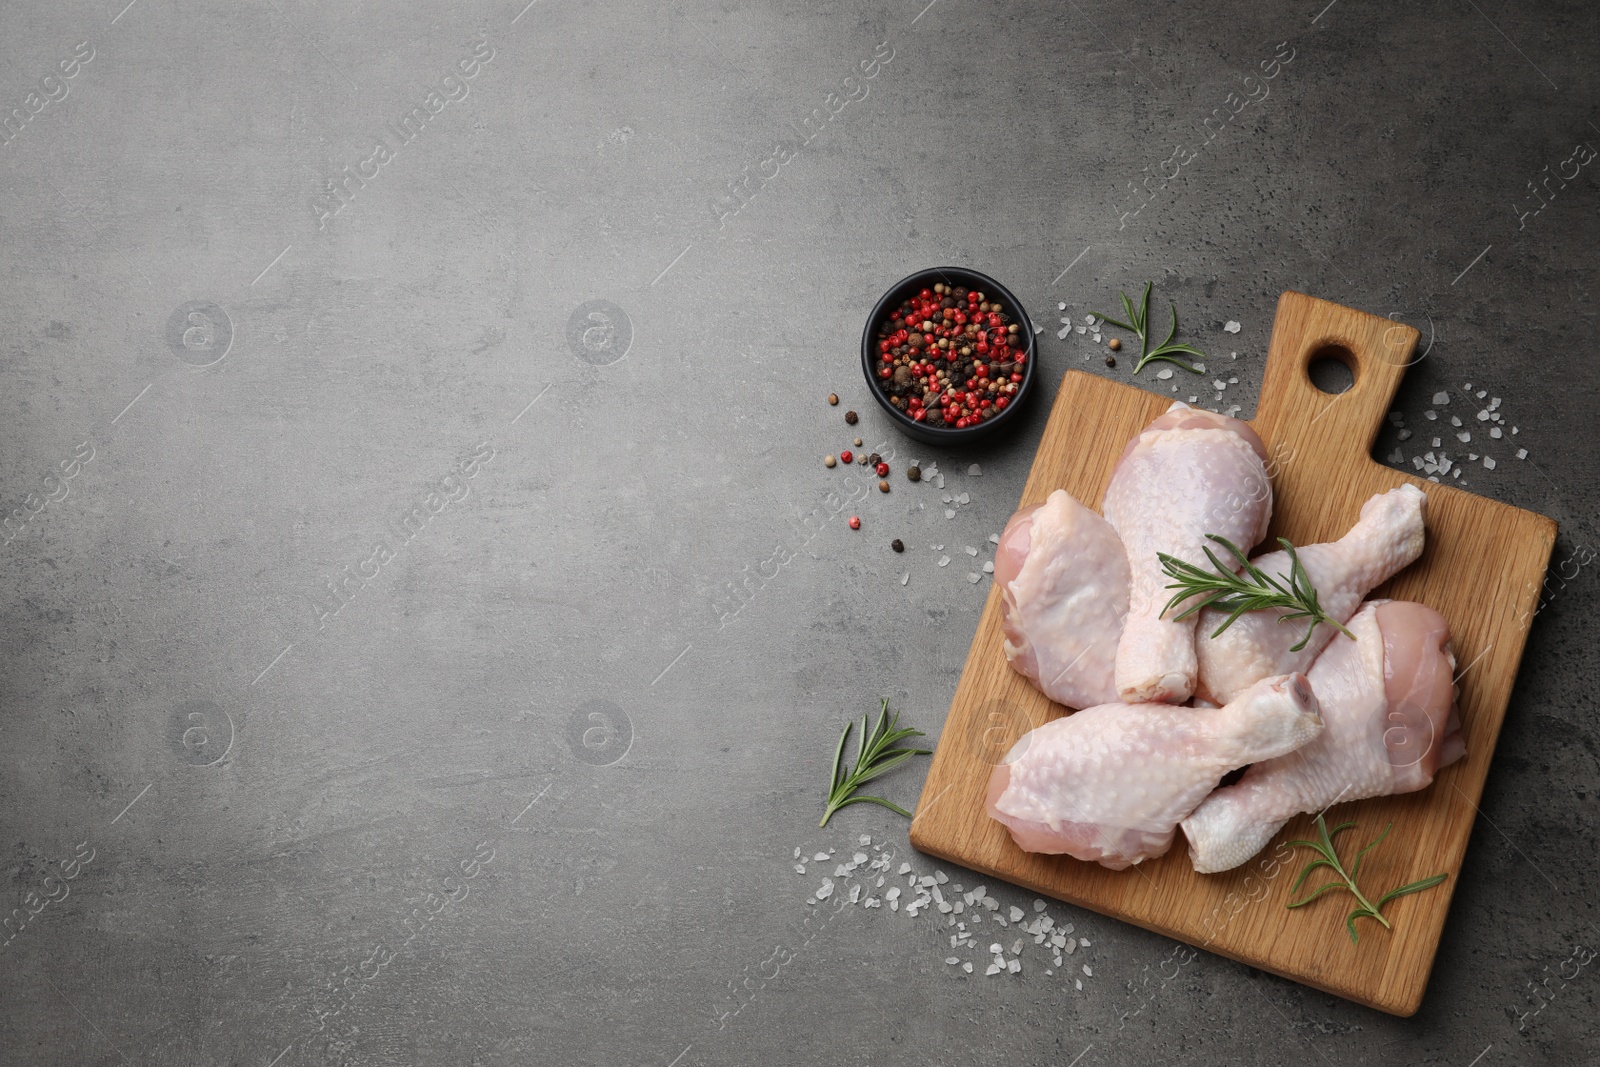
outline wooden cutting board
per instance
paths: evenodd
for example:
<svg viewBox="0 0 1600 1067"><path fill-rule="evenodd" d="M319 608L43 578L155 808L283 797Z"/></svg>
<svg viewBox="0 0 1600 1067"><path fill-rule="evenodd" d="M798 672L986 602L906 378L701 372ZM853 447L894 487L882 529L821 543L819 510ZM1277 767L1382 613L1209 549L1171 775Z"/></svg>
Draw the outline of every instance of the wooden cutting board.
<svg viewBox="0 0 1600 1067"><path fill-rule="evenodd" d="M1181 832L1167 855L1118 873L1067 857L1024 854L982 807L989 772L1022 733L1069 711L1047 699L1009 668L1002 654L1001 591L992 586L909 832L912 843L925 852L1393 1014L1410 1016L1421 1004L1552 548L1557 524L1546 517L1381 466L1369 454L1416 344L1418 332L1400 323L1288 291L1280 298L1257 415L1252 422L1271 455L1275 503L1271 536L1306 544L1337 539L1356 521L1361 504L1373 495L1409 482L1429 494L1423 557L1371 595L1419 601L1439 610L1450 624L1457 663L1460 711L1468 753L1420 793L1341 804L1328 813L1329 826L1353 818L1359 825L1337 839L1346 862L1392 820L1392 833L1365 861L1360 884L1378 892L1445 871L1451 877L1438 888L1397 899L1385 907L1393 931L1362 919L1359 945L1351 944L1343 922L1354 903L1347 893L1329 893L1304 908L1288 911L1289 888L1311 854L1287 850L1284 841L1315 836L1310 816L1298 817L1253 861L1224 875L1195 874ZM1097 510L1114 465L1127 442L1174 399L1070 370L1062 384L1018 507L1041 502L1058 487ZM1332 356L1352 368L1354 385L1338 395L1323 394L1307 376L1310 362ZM1475 435L1487 428L1474 418L1465 422ZM1458 415L1477 409L1458 402Z"/></svg>

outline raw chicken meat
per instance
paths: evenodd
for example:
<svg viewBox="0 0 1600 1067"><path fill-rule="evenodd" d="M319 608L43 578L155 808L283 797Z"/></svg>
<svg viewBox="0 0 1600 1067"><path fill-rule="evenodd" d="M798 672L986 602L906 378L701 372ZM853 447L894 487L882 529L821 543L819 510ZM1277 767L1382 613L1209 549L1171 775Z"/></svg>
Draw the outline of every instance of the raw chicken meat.
<svg viewBox="0 0 1600 1067"><path fill-rule="evenodd" d="M1325 613L1344 624L1358 609L1365 594L1419 557L1423 547L1426 495L1414 486L1405 485L1369 499L1361 508L1359 521L1339 541L1298 547L1298 557ZM1227 613L1207 608L1200 613L1196 639L1199 674L1198 692L1222 704L1262 677L1307 670L1338 630L1331 626L1318 624L1306 646L1298 652L1289 651L1306 633L1307 620L1278 621L1289 609L1272 609L1245 613L1217 638L1209 635L1226 620ZM1270 576L1287 575L1291 568L1286 551L1268 553L1250 561Z"/></svg>
<svg viewBox="0 0 1600 1067"><path fill-rule="evenodd" d="M1126 447L1106 491L1103 512L1126 548L1131 578L1128 614L1116 654L1115 683L1121 699L1130 703L1150 701L1181 703L1194 692L1198 671L1195 642L1196 615L1179 622L1161 616L1171 592L1156 553L1166 553L1197 566L1208 567L1206 534L1220 534L1246 551L1264 537L1272 512L1271 486L1264 463L1266 452L1257 434L1244 422L1175 402Z"/></svg>
<svg viewBox="0 0 1600 1067"><path fill-rule="evenodd" d="M1128 607L1129 570L1122 543L1107 521L1062 490L1055 490L1043 504L1018 511L1007 524L997 548L994 577L1002 592L1004 651L1009 664L1053 700L1070 707L1083 708L1117 701L1113 672L1117 646Z"/></svg>
<svg viewBox="0 0 1600 1067"><path fill-rule="evenodd" d="M1411 602L1377 601L1365 606L1347 623L1356 640L1337 635L1308 673L1327 727L1317 739L1298 751L1252 766L1236 784L1215 791L1182 823L1195 869L1203 874L1224 871L1243 863L1262 849L1291 817L1302 812L1319 812L1338 802L1419 790L1431 783L1436 772L1466 753L1454 704L1453 661L1446 621L1431 608Z"/></svg>
<svg viewBox="0 0 1600 1067"><path fill-rule="evenodd" d="M1218 709L1196 709L1158 703L1099 705L1053 721L1026 734L993 771L987 793L988 813L1008 827L1016 844L1025 851L1066 854L1119 870L1167 852L1179 821L1197 806L1225 773L1240 766L1288 753L1314 739L1322 730L1316 699L1305 676L1296 674L1260 681L1228 706Z"/></svg>

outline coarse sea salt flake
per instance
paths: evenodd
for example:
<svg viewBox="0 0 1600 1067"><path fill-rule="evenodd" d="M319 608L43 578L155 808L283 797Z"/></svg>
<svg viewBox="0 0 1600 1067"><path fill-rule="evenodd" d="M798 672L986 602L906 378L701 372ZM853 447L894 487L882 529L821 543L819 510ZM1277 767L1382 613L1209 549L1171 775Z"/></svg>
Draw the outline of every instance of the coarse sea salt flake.
<svg viewBox="0 0 1600 1067"><path fill-rule="evenodd" d="M908 584L909 576L909 572L907 572L902 574L900 583L903 587Z"/></svg>
<svg viewBox="0 0 1600 1067"><path fill-rule="evenodd" d="M1495 469L1496 465L1496 461L1491 457L1486 456L1483 460L1483 466L1487 469Z"/></svg>
<svg viewBox="0 0 1600 1067"><path fill-rule="evenodd" d="M1019 973L1022 968L1020 960L1013 959L1007 965L1007 969L1009 973Z"/></svg>
<svg viewBox="0 0 1600 1067"><path fill-rule="evenodd" d="M1491 438L1496 439L1501 439L1503 436L1502 430L1497 426L1491 427L1489 433Z"/></svg>
<svg viewBox="0 0 1600 1067"><path fill-rule="evenodd" d="M1436 411L1431 409L1425 412L1425 418L1431 421L1437 420L1438 416Z"/></svg>
<svg viewBox="0 0 1600 1067"><path fill-rule="evenodd" d="M1011 922L1020 922L1024 919L1025 914L1021 908L1012 905L1008 910L1008 916Z"/></svg>
<svg viewBox="0 0 1600 1067"><path fill-rule="evenodd" d="M1001 973L1002 967L996 964L990 964L986 969L985 974L988 976L993 976Z"/></svg>
<svg viewBox="0 0 1600 1067"><path fill-rule="evenodd" d="M975 968L971 962L965 962L962 966L963 972L971 974Z"/></svg>
<svg viewBox="0 0 1600 1067"><path fill-rule="evenodd" d="M1093 973L1092 969L1087 963L1082 966L1082 971L1085 976L1092 977Z"/></svg>
<svg viewBox="0 0 1600 1067"><path fill-rule="evenodd" d="M957 512L951 508L946 508L944 512L946 519L953 519Z"/></svg>
<svg viewBox="0 0 1600 1067"><path fill-rule="evenodd" d="M986 561L984 564L982 569L984 573L993 573L994 569L994 565L993 561Z"/></svg>
<svg viewBox="0 0 1600 1067"><path fill-rule="evenodd" d="M910 873L912 869L911 865L909 863L903 862L897 872L900 875L904 875Z"/></svg>
<svg viewBox="0 0 1600 1067"><path fill-rule="evenodd" d="M1169 368L1162 368L1157 374L1157 378L1163 380L1171 379L1173 375L1173 371Z"/></svg>
<svg viewBox="0 0 1600 1067"><path fill-rule="evenodd" d="M1520 460L1525 460L1528 454L1527 449L1520 449L1515 453L1515 457Z"/></svg>
<svg viewBox="0 0 1600 1067"><path fill-rule="evenodd" d="M978 553L978 549L971 546L964 546L964 550L971 556L976 556Z"/></svg>
<svg viewBox="0 0 1600 1067"><path fill-rule="evenodd" d="M1441 391L1434 394L1431 402L1436 405L1446 405L1451 401L1448 392Z"/></svg>
<svg viewBox="0 0 1600 1067"><path fill-rule="evenodd" d="M1224 324L1223 329L1225 332L1237 334L1241 330L1241 325L1238 321L1230 320Z"/></svg>
<svg viewBox="0 0 1600 1067"><path fill-rule="evenodd" d="M1471 433L1464 431L1457 434L1456 436L1459 442L1468 443L1471 441ZM1498 432L1491 431L1491 436L1498 437Z"/></svg>
<svg viewBox="0 0 1600 1067"><path fill-rule="evenodd" d="M950 561L950 557L947 555L942 555L938 561L937 566L942 567L947 566Z"/></svg>
<svg viewBox="0 0 1600 1067"><path fill-rule="evenodd" d="M1409 439L1412 435L1412 432L1408 429L1402 429L1397 433L1397 438L1402 441Z"/></svg>
<svg viewBox="0 0 1600 1067"><path fill-rule="evenodd" d="M824 852L818 852L813 856L813 860L817 862L826 861L829 857L828 853Z"/></svg>

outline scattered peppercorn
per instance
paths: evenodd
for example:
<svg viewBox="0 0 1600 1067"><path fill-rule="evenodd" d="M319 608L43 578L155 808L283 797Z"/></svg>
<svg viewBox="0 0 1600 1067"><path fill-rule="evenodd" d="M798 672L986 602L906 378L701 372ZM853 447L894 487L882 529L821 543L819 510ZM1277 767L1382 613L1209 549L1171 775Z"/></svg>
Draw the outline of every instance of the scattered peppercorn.
<svg viewBox="0 0 1600 1067"><path fill-rule="evenodd" d="M875 470L881 479L889 474L890 469L887 463L879 461L875 466Z"/></svg>
<svg viewBox="0 0 1600 1067"><path fill-rule="evenodd" d="M845 420L848 424L855 425L858 421L858 416L856 412L852 410L848 410L845 415Z"/></svg>
<svg viewBox="0 0 1600 1067"><path fill-rule="evenodd" d="M829 405L837 405L839 402L839 396L835 393L830 393L827 398Z"/></svg>
<svg viewBox="0 0 1600 1067"><path fill-rule="evenodd" d="M1121 346L1120 339L1115 338L1111 338L1108 343L1110 350L1114 352L1120 350Z"/></svg>
<svg viewBox="0 0 1600 1067"><path fill-rule="evenodd" d="M901 539L896 538L891 543L892 550L897 553L903 553L905 547Z"/></svg>
<svg viewBox="0 0 1600 1067"><path fill-rule="evenodd" d="M1111 367L1116 367L1116 361L1113 356L1108 355L1105 360L1106 366Z"/></svg>
<svg viewBox="0 0 1600 1067"><path fill-rule="evenodd" d="M853 440L853 444L858 448L862 446L863 442L861 438L859 436Z"/></svg>
<svg viewBox="0 0 1600 1067"><path fill-rule="evenodd" d="M840 453L840 461L847 464L851 463L853 459L852 453L848 450L845 450Z"/></svg>
<svg viewBox="0 0 1600 1067"><path fill-rule="evenodd" d="M881 455L876 452L872 452L869 457L869 462L872 466L876 467L879 463L883 462Z"/></svg>
<svg viewBox="0 0 1600 1067"><path fill-rule="evenodd" d="M864 453L858 457L858 463L863 466L867 466L871 458Z"/></svg>
<svg viewBox="0 0 1600 1067"><path fill-rule="evenodd" d="M886 480L880 480L879 485L880 492L887 493L891 491L890 483Z"/></svg>
<svg viewBox="0 0 1600 1067"><path fill-rule="evenodd" d="M914 482L920 481L921 473L920 467L914 465L909 467L906 472L908 479Z"/></svg>
<svg viewBox="0 0 1600 1067"><path fill-rule="evenodd" d="M851 516L849 520L849 525L852 530L859 530L861 526L861 519L857 516Z"/></svg>
<svg viewBox="0 0 1600 1067"><path fill-rule="evenodd" d="M836 461L834 455L827 455L824 459L825 467L832 468L836 465Z"/></svg>

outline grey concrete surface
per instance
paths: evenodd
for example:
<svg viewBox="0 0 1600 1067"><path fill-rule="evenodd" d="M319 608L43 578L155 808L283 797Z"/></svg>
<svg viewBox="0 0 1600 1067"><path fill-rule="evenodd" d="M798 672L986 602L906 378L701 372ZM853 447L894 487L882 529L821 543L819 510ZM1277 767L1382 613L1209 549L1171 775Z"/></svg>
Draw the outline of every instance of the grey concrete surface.
<svg viewBox="0 0 1600 1067"><path fill-rule="evenodd" d="M0 852L9 920L0 957L0 1061L9 1064L918 1064L1595 1064L1595 861L1596 333L1597 147L1594 6L1576 2L976 3L361 3L66 3L0 9L3 215L0 219L0 491L9 520L0 557ZM1277 294L1290 287L1417 324L1427 344L1376 452L1408 466L1439 435L1470 490L1555 516L1562 533L1424 1008L1397 1020L1063 905L1049 912L1091 942L1052 976L1033 954L1020 975L962 974L941 924L880 909L806 904L828 862L796 875L793 849L854 851L860 833L926 875L897 815L861 805L816 828L827 759L842 724L889 695L908 723L937 736L988 586L968 581L1016 501L1056 383L1070 366L1132 380L1089 336L1056 337L1059 302L1075 317L1151 278L1214 372L1182 392L1252 412ZM1042 401L1008 439L947 455L897 438L864 393L856 357L863 315L890 281L941 261L994 273L1041 325ZM857 500L820 458L846 445L849 406L869 447L893 446L896 488ZM947 520L938 489L900 480L910 458L936 460L966 504ZM884 781L887 796L913 804L925 762ZM1497 396L1507 436L1489 441L1475 413ZM1451 412L1478 440L1456 447ZM991 883L1008 909L1030 897Z"/></svg>

